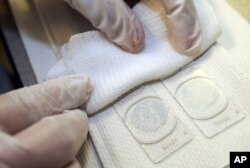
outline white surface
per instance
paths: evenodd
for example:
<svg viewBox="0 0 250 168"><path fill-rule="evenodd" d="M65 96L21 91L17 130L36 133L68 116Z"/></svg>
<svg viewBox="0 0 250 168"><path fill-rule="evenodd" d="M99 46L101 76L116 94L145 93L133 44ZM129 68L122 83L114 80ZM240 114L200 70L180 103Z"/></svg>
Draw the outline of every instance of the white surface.
<svg viewBox="0 0 250 168"><path fill-rule="evenodd" d="M222 30L222 34L219 40L218 40L221 45L229 52L229 56L238 68L242 70L242 72L249 76L250 74L250 46L249 48L250 40L250 26L248 22L227 3L226 0L209 0L211 3L219 20Z"/></svg>

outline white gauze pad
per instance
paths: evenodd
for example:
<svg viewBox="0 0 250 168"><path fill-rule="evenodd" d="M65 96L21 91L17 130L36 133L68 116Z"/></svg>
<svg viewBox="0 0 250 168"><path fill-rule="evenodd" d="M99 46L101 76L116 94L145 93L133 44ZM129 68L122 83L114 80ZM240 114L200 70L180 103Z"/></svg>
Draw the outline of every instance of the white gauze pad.
<svg viewBox="0 0 250 168"><path fill-rule="evenodd" d="M165 13L161 3L161 1L151 0L143 0L133 8L133 12L138 16L142 23L145 31L145 47L143 51L137 54L133 54L123 51L109 41L100 33L96 31L93 31L73 36L68 43L63 46L62 53L63 57L61 61L52 68L47 77L49 79L69 74L80 73L84 73L90 76L94 86L94 90L90 99L87 105L87 110L88 114L92 114L113 102L123 94L137 86L148 81L165 78L172 74L182 67L192 61L195 57L190 57L179 54L173 50L169 43L168 39L167 28L165 24ZM197 10L201 25L203 39L202 40L202 52L209 48L217 39L220 33L219 25L216 17L209 3L205 0L194 0L195 5Z"/></svg>

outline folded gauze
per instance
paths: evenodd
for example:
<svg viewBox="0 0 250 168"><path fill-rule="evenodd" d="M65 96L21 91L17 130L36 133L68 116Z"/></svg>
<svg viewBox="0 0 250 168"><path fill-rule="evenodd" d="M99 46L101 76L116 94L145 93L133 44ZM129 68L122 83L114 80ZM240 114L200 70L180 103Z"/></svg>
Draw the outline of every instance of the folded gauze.
<svg viewBox="0 0 250 168"><path fill-rule="evenodd" d="M80 73L84 73L90 76L94 86L94 90L90 99L87 105L87 112L91 115L105 107L133 88L146 82L159 79L166 78L174 73L179 69L192 61L195 57L182 55L175 51L170 45L165 22L166 18L164 10L160 1L152 0L143 0L134 7L133 11L139 18L143 25L145 33L145 47L140 53L136 54L129 53L122 50L113 44L104 37L103 34L97 31L92 31L75 35L62 48L62 60L55 65L47 75L47 79L55 78L64 75ZM219 25L216 17L209 3L205 0L194 0L194 2L200 22L202 35L202 42L200 55L214 43L215 43L220 33Z"/></svg>

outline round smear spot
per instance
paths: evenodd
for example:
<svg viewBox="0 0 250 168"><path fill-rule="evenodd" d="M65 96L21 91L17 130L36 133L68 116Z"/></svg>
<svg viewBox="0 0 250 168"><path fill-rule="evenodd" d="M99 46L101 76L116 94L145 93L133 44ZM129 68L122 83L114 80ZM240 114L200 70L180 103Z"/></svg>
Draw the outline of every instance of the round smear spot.
<svg viewBox="0 0 250 168"><path fill-rule="evenodd" d="M173 132L177 124L177 119L171 114L170 109L171 108L166 107L166 106L162 100L158 98L151 97L149 98L145 98L132 105L131 106L128 111L125 118L125 123L126 125L133 135L139 142L144 143L153 143L157 142L161 140Z"/></svg>
<svg viewBox="0 0 250 168"><path fill-rule="evenodd" d="M132 122L136 128L142 131L147 132L151 132L156 131L165 124L167 120L168 112L165 111L166 109L163 103L156 99L154 100L147 99L142 101L135 106L133 111L134 111L132 116L131 114L131 118Z"/></svg>
<svg viewBox="0 0 250 168"><path fill-rule="evenodd" d="M210 80L206 78L194 78L192 79L187 81L181 84L178 88L176 92L176 97L179 102L182 106L192 118L197 119L207 119L211 118L224 111L228 104L228 100L224 93Z"/></svg>

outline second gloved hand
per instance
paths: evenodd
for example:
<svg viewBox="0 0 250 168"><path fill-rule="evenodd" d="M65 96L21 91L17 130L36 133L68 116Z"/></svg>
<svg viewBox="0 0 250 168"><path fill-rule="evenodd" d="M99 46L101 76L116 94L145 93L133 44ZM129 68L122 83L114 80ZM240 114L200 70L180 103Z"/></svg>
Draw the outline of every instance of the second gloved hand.
<svg viewBox="0 0 250 168"><path fill-rule="evenodd" d="M143 48L144 44L144 33L142 25L138 18L134 15L130 8L124 2L134 3L139 0L125 0L125 2L123 0L65 0L75 9L91 21L94 26L99 29L112 41L123 49L130 52L139 52ZM182 54L192 56L196 56L200 54L200 51L202 39L202 34L200 25L196 10L194 5L193 0L161 0L164 8L166 12L166 19L167 27L169 35L170 42L175 50Z"/></svg>
<svg viewBox="0 0 250 168"><path fill-rule="evenodd" d="M92 90L92 86L89 79L86 75L70 75L72 76L63 77L45 82L40 84L10 92L0 96L0 168L44 168L81 167L75 158L75 157L82 144L87 137L88 129L87 114L79 109L76 109L86 102L90 95Z"/></svg>
<svg viewBox="0 0 250 168"><path fill-rule="evenodd" d="M138 52L143 48L144 44L144 33L142 25L137 17L133 13L123 0L64 0L69 3L69 5L75 9L83 15L89 20L90 20L93 25L104 33L110 40L123 49L130 52Z"/></svg>

